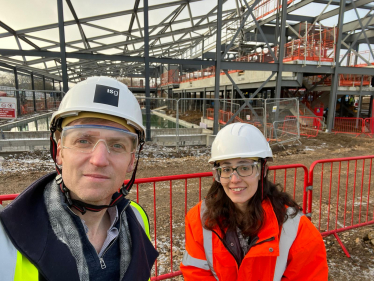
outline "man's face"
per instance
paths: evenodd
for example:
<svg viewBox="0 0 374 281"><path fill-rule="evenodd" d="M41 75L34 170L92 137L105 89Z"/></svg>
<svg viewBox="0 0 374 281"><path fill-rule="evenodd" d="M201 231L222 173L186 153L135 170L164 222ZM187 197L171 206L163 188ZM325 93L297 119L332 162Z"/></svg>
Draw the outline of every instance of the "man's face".
<svg viewBox="0 0 374 281"><path fill-rule="evenodd" d="M57 154L57 164L62 165L62 175L64 183L71 192L71 197L82 201L88 203L96 205L109 204L112 196L122 185L127 173L131 172L134 165L135 153L109 153L106 144L102 141L97 142L95 149L89 153L84 153L76 149L72 149L62 148L61 139L58 141ZM120 124L110 121L98 122L86 122L82 119L79 119L68 125L102 125L122 129L127 129ZM107 131L105 136L109 136ZM63 145L66 146L65 142Z"/></svg>

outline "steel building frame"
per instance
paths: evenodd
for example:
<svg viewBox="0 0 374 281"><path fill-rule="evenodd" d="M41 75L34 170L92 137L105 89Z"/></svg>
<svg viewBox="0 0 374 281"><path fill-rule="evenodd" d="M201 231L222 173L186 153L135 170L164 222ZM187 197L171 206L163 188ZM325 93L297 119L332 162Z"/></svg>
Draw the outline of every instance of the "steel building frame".
<svg viewBox="0 0 374 281"><path fill-rule="evenodd" d="M329 104L328 129L332 130L337 96L345 93L338 90L338 77L342 74L369 75L374 76L373 67L350 67L341 65L347 54L351 51L367 63L371 63L358 53L358 44L367 44L370 54L374 57L372 46L374 42L374 5L371 0L303 0L292 2L285 0L275 0L283 7L269 16L257 20L252 11L261 1L232 0L236 5L236 9L222 9L228 0L217 0L217 4L204 15L193 16L191 6L203 0L179 0L150 6L147 1L134 0L134 5L132 9L82 18L75 12L73 0L65 0L69 10L64 12L64 0L57 0L58 19L56 23L16 30L0 20L0 43L2 38L14 37L17 43L18 49L5 49L0 47L0 69L13 70L16 78L18 71L49 78L62 83L64 92L68 91L68 82L77 82L90 76L98 75L138 77L141 73L145 78L145 89L146 97L150 97L150 85L151 69L166 65L190 65L198 67L215 66L215 98L219 99L220 73L222 69L243 98L241 91L230 77L228 70L236 69L241 70L270 71L271 75L256 91L255 96L275 74L276 76L276 88L275 97L280 97L282 82L282 72L297 72L306 75L333 75ZM301 37L297 30L302 30L304 22L315 24L338 15L338 35L335 48L335 65L307 65L283 63L284 47L288 36ZM257 34L264 47L268 47L274 59L274 63L241 62L228 59L228 53L237 52L241 47L234 41L244 34ZM121 31L92 23L98 20L110 19L131 14L127 29ZM324 10L316 17L290 14L311 3L317 3L326 5ZM149 25L148 16L150 11L160 10L167 7L175 9L155 25ZM223 27L238 22L238 29L230 40L223 40L221 35ZM34 32L55 29L59 29L59 42L35 35ZM69 26L77 26L81 39L65 41L65 28ZM85 26L106 32L106 34L88 37L85 32ZM345 12L354 10L358 20L344 22ZM218 133L218 103L215 103L214 133ZM204 55L215 48L217 51L214 59L205 59ZM214 37L216 45L206 46L204 41ZM71 12L74 20L64 21L64 14ZM364 18L359 16L358 8L368 11ZM179 18L184 9L189 13L187 18ZM30 50L23 50L20 41L29 46ZM325 13L329 5L340 6ZM271 44L278 47L276 55L270 47ZM45 47L38 46L34 41L45 42ZM340 55L343 48L348 50L341 60ZM190 27L178 28L178 24L190 24ZM200 53L191 51L202 45ZM55 67L47 67L47 62L54 62ZM107 44L101 43L105 38L112 41ZM150 128L147 124L147 136L150 137ZM139 14L143 14L143 24L139 19ZM246 27L248 19L254 23ZM147 101L147 114L151 110ZM78 62L72 62L68 59L78 59ZM42 57L28 60L27 57ZM105 54L111 50L116 50L111 54ZM22 59L17 59L13 57L21 55ZM53 51L59 47L60 51Z"/></svg>

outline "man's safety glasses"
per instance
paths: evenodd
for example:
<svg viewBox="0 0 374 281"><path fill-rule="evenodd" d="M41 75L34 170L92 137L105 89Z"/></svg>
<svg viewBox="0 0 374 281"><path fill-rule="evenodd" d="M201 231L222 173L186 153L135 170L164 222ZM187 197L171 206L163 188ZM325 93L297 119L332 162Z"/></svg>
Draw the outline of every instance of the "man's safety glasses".
<svg viewBox="0 0 374 281"><path fill-rule="evenodd" d="M61 138L61 144L64 149L70 149L84 153L92 153L101 141L105 145L108 153L117 154L134 153L138 142L138 135L123 129L100 125L76 125L74 126L67 126L63 128Z"/></svg>
<svg viewBox="0 0 374 281"><path fill-rule="evenodd" d="M258 162L254 162L249 164L240 165L236 167L235 168L230 166L214 167L213 170L217 170L216 171L218 175L221 179L231 179L233 173L236 171L239 176L244 177L248 177L253 175L255 169L258 169Z"/></svg>

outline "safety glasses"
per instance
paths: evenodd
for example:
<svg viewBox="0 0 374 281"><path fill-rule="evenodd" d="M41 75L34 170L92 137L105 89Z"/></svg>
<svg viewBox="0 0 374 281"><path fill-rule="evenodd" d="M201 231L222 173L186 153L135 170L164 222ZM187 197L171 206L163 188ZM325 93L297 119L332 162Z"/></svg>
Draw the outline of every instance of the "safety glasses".
<svg viewBox="0 0 374 281"><path fill-rule="evenodd" d="M78 152L87 153L92 153L96 148L100 142L104 143L108 152L112 154L119 154L134 153L138 142L138 135L123 129L101 125L76 125L74 126L67 126L63 128L61 138L61 144L64 149L71 149Z"/></svg>
<svg viewBox="0 0 374 281"><path fill-rule="evenodd" d="M232 176L235 171L241 177L248 177L259 174L254 172L256 169L258 173L258 166L259 162L255 162L237 166L237 167L226 166L214 167L213 170L215 170L218 176L221 180L227 180L231 179Z"/></svg>

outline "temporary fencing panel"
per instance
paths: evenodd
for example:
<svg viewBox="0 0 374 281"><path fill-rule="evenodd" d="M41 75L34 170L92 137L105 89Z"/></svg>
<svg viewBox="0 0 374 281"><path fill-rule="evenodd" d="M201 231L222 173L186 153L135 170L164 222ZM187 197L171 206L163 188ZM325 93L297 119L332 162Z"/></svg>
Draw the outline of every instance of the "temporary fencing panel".
<svg viewBox="0 0 374 281"><path fill-rule="evenodd" d="M272 140L276 141L279 145L287 142L296 141L300 138L299 125L298 119L299 117L299 103L298 99L294 98L288 99L265 99L265 107L266 123L272 124ZM285 118L291 115L296 117L294 120Z"/></svg>
<svg viewBox="0 0 374 281"><path fill-rule="evenodd" d="M179 270L179 264L182 259L184 246L184 217L188 210L201 200L212 183L212 172L161 177L138 179L136 180L133 188L136 188L136 194L130 194L129 198L137 202L146 210L150 220L150 226L153 231L152 238L155 248L160 252L160 256L156 262L153 271L154 277L150 280L163 280L182 274Z"/></svg>
<svg viewBox="0 0 374 281"><path fill-rule="evenodd" d="M364 119L362 118L357 118L339 117L335 117L334 127L331 132L338 133L343 133L352 134L356 135L356 137L360 135L361 134L363 129Z"/></svg>
<svg viewBox="0 0 374 281"><path fill-rule="evenodd" d="M320 118L314 117L303 116L299 116L299 121L300 135L308 137L317 137L318 133L318 131L322 129L322 124ZM294 122L297 122L297 117L295 116L286 116L285 119L284 126L290 126L290 130L288 130L288 127L284 128L286 132L290 131L290 133L292 133L292 129L296 127L295 126L292 122L285 122L290 120L294 120Z"/></svg>
<svg viewBox="0 0 374 281"><path fill-rule="evenodd" d="M289 193L296 202L302 207L304 214L310 213L310 210L308 213L307 200L307 190L306 190L308 182L308 170L306 166L299 164L293 164L289 165L270 166L268 178L270 181L282 185L283 191Z"/></svg>
<svg viewBox="0 0 374 281"><path fill-rule="evenodd" d="M276 166L270 166L268 177L270 181L280 184L302 208L304 213L311 219L323 236L334 235L349 258L349 254L338 237L338 233L374 223L374 196L371 191L372 167L374 156L367 156L319 160L314 162L308 170L306 166L300 164ZM160 255L154 267L151 280L164 280L180 275L179 264L182 259L184 247L184 217L188 210L203 198L212 184L212 172L138 179L136 179L133 189L137 191L129 194L129 198L139 203L147 212L150 219L150 226L153 232L151 238ZM8 200L13 200L18 194L0 195L0 204Z"/></svg>
<svg viewBox="0 0 374 281"><path fill-rule="evenodd" d="M255 126L262 131L265 136L266 130L264 126L266 122L265 110L264 103L265 105L265 100L261 98L255 98L251 99L220 99L219 102L220 107L219 108L218 121L220 125L226 125L231 118L236 114L237 114L230 123L238 122L251 124ZM206 108L206 118L210 120L214 120L214 108ZM241 109L241 107L246 100L250 104L251 108L247 106ZM241 110L238 112L239 108Z"/></svg>
<svg viewBox="0 0 374 281"><path fill-rule="evenodd" d="M4 201L10 201L15 199L19 194L8 194L4 195L0 195L0 204L3 205Z"/></svg>
<svg viewBox="0 0 374 281"><path fill-rule="evenodd" d="M366 118L365 117L363 126L362 131L362 133L366 136L373 137L374 131L374 118L372 117L370 118Z"/></svg>
<svg viewBox="0 0 374 281"><path fill-rule="evenodd" d="M334 235L349 258L349 254L340 240L337 233L347 230L374 223L374 194L370 193L372 174L372 164L374 156L365 156L361 157L355 157L321 160L315 161L311 166L309 173L309 185L313 186L313 200L308 201L308 208L314 210L312 220L323 236Z"/></svg>
<svg viewBox="0 0 374 281"><path fill-rule="evenodd" d="M154 266L151 280L165 280L182 274L179 270L179 265L182 259L184 247L184 217L189 209L191 208L204 198L213 181L212 172L201 173L138 179L134 182L133 191L128 197L141 205L146 211L150 220L151 236L155 248L161 253ZM307 167L297 164L293 165L273 166L269 168L269 180L274 181L281 184L284 190L290 193L293 198L303 207L304 213L307 208L306 205ZM4 201L9 200L13 200L18 194L11 195L0 195L0 204Z"/></svg>

